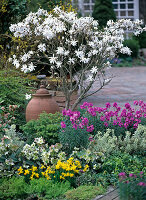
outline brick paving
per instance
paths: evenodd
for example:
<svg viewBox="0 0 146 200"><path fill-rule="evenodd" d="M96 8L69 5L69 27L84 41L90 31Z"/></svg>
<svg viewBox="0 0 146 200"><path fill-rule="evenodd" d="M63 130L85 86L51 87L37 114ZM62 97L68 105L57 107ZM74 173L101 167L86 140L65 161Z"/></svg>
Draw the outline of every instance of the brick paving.
<svg viewBox="0 0 146 200"><path fill-rule="evenodd" d="M109 73L112 73L114 77L110 83L97 93L83 100L83 102L86 101L91 102L96 106L104 106L106 102L111 102L109 103L117 102L121 106L128 102L132 104L134 100L142 100L146 103L146 66L140 66L138 67L116 67L111 69ZM90 92L94 92L96 88L96 82L91 89Z"/></svg>

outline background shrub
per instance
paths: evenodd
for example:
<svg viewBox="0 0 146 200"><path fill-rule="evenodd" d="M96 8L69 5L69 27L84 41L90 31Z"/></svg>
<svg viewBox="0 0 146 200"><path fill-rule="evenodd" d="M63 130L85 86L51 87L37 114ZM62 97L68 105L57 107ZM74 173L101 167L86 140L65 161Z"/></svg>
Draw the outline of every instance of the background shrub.
<svg viewBox="0 0 146 200"><path fill-rule="evenodd" d="M123 44L125 45L123 46L126 46L130 48L132 52L131 55L131 57L136 58L138 57L139 47L140 49L139 42L137 40L133 39L127 39L129 40L125 40Z"/></svg>
<svg viewBox="0 0 146 200"><path fill-rule="evenodd" d="M26 137L28 145L29 144L33 142L33 140L37 137L41 137L41 135L47 144L50 145L57 143L59 141L58 137L61 125L60 125L62 118L62 113L48 114L44 112L45 113L40 114L40 116L38 120L31 120L23 126L21 127L24 132L23 136L24 135Z"/></svg>
<svg viewBox="0 0 146 200"><path fill-rule="evenodd" d="M21 125L25 123L25 109L27 102L25 98L25 94L31 92L33 88L28 85L30 85L30 81L24 77L18 72L10 70L2 70L4 71L0 71L0 92L1 106L3 106L7 107L10 105L17 105L18 107L15 113L16 119L16 123L17 125Z"/></svg>

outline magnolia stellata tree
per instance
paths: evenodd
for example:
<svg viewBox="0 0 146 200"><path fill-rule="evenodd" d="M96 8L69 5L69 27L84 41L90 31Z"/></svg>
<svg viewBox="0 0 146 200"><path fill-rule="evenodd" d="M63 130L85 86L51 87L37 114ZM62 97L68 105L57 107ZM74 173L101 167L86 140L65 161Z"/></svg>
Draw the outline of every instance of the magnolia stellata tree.
<svg viewBox="0 0 146 200"><path fill-rule="evenodd" d="M130 55L131 51L128 47L123 47L124 33L124 29L135 31L136 36L144 30L141 27L142 22L138 20L133 22L129 19L126 20L122 19L116 22L111 20L107 22L107 26L102 30L98 27L98 22L91 17L84 17L78 18L76 13L64 11L59 7L55 7L51 14L41 8L35 13L31 13L21 22L17 24L12 24L9 31L13 32L14 36L19 38L23 41L28 41L25 51L18 46L17 49L19 53L15 55L9 60L17 69L20 68L25 74L36 70L38 65L42 64L49 67L48 68L53 74L57 72L61 82L63 92L66 99L66 109L70 108L73 109L81 102L81 100L92 94L88 92L96 80L98 80L97 90L93 93L97 92L110 82L112 77L107 75L106 70L111 67L109 60L115 57L116 53L119 52ZM71 107L70 98L72 94L79 86L79 97ZM68 81L67 77L68 73L70 76L70 81ZM75 78L77 84L72 84Z"/></svg>

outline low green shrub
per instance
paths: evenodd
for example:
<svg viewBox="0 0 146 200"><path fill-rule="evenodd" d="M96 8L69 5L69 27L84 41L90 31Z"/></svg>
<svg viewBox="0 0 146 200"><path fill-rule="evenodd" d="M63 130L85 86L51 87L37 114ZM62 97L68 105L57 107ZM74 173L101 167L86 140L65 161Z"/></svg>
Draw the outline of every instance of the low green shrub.
<svg viewBox="0 0 146 200"><path fill-rule="evenodd" d="M100 195L104 193L105 193L106 190L100 185L98 186L79 186L78 188L67 191L65 194L67 200L90 200L94 198L98 195Z"/></svg>
<svg viewBox="0 0 146 200"><path fill-rule="evenodd" d="M115 130L107 129L107 131L103 134L102 132L98 132L94 137L90 143L88 147L89 149L92 153L97 152L101 152L105 154L107 156L114 153L114 152L119 151L131 154L132 155L145 155L146 145L146 126L142 126L140 123L136 131L135 131L133 135L131 132L127 131L124 138L121 136L116 136L115 134Z"/></svg>
<svg viewBox="0 0 146 200"><path fill-rule="evenodd" d="M36 137L43 137L43 138L48 145L51 145L56 143L60 140L58 138L60 127L61 127L60 125L62 118L62 113L48 114L44 112L45 113L40 114L40 116L38 120L32 120L27 123L23 126L21 127L24 133L23 134L27 139L27 143L29 144L33 142Z"/></svg>
<svg viewBox="0 0 146 200"><path fill-rule="evenodd" d="M30 184L26 191L27 191L27 194L35 196L35 194L38 198L43 197L46 199L52 199L62 195L70 189L71 187L69 182L65 182L59 183L60 182L53 183L53 181L49 180L48 180L45 178L38 178L40 179L35 179L30 181Z"/></svg>
<svg viewBox="0 0 146 200"><path fill-rule="evenodd" d="M71 187L69 182L55 183L52 181L45 178L43 178L31 180L29 184L28 184L24 181L24 177L14 177L14 176L11 178L0 179L0 199L3 200L14 200L19 199L23 200L30 199L40 199L42 198L47 200L48 199L54 199L57 197L63 196L65 192L72 188Z"/></svg>
<svg viewBox="0 0 146 200"><path fill-rule="evenodd" d="M0 179L0 199L3 200L21 199L25 199L23 198L27 197L26 188L27 190L27 185L24 180L23 177L14 177L14 176L11 178Z"/></svg>
<svg viewBox="0 0 146 200"><path fill-rule="evenodd" d="M89 172L81 174L80 176L76 178L76 184L77 186L84 185L92 185L96 186L100 184L104 186L105 189L108 183L107 182L107 177L103 174L105 173L101 174L103 173L96 173L92 171L89 171Z"/></svg>
<svg viewBox="0 0 146 200"><path fill-rule="evenodd" d="M78 128L76 129L72 128L72 125L68 125L66 128L59 133L59 140L60 142L63 146L63 150L68 154L72 153L72 151L73 151L75 147L82 149L83 148L87 148L89 142L88 137L89 139L89 135L85 129L84 127L84 129Z"/></svg>

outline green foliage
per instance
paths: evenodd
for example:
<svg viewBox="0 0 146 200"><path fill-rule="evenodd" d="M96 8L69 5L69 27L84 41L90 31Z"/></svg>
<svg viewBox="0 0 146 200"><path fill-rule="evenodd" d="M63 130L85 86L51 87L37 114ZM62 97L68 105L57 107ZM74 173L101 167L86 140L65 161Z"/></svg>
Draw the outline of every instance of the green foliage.
<svg viewBox="0 0 146 200"><path fill-rule="evenodd" d="M10 176L14 174L16 169L21 165L21 160L22 162L21 156L20 154L22 150L25 143L19 139L18 135L17 134L15 129L15 125L12 125L10 129L9 129L5 132L5 136L1 139L0 146L0 176Z"/></svg>
<svg viewBox="0 0 146 200"><path fill-rule="evenodd" d="M141 33L139 36L135 36L134 39L136 39L139 43L140 48L146 48L146 32Z"/></svg>
<svg viewBox="0 0 146 200"><path fill-rule="evenodd" d="M45 113L40 114L40 116L38 120L32 120L30 121L22 127L23 132L24 130L24 135L27 139L27 143L29 143L33 142L34 138L42 136L46 142L50 145L54 144L58 142L58 136L61 125L60 125L62 118L62 113L48 114L44 112Z"/></svg>
<svg viewBox="0 0 146 200"><path fill-rule="evenodd" d="M78 188L71 190L69 190L69 191L65 193L67 199L70 200L90 200L94 198L98 195L100 195L104 193L105 193L105 189L100 185L98 186L79 186Z"/></svg>
<svg viewBox="0 0 146 200"><path fill-rule="evenodd" d="M59 183L60 182L54 183L52 182L54 181L48 180L45 178L38 178L40 179L35 179L30 181L30 185L27 190L27 193L30 195L35 195L33 196L37 195L39 197L45 197L45 199L50 199L55 198L59 196L64 194L65 192L71 188L70 184L69 182L65 182Z"/></svg>
<svg viewBox="0 0 146 200"><path fill-rule="evenodd" d="M95 0L95 3L92 16L93 16L94 19L98 20L99 24L101 27L106 26L108 20L114 20L114 21L116 20L116 16L113 8L112 1L110 0Z"/></svg>
<svg viewBox="0 0 146 200"><path fill-rule="evenodd" d="M0 19L0 33L6 33L4 32L8 31L9 27L11 23L15 23L19 21L25 16L27 12L27 7L26 9L27 4L27 0L8 0L4 1L2 0L1 5L0 3L0 8L5 8L4 10L2 9L0 10L2 11L4 11L0 13L1 14Z"/></svg>
<svg viewBox="0 0 146 200"><path fill-rule="evenodd" d="M28 7L29 11L35 12L40 8L50 11L57 5L58 5L62 4L61 5L67 1L65 0L50 0L52 1L44 0L28 0Z"/></svg>
<svg viewBox="0 0 146 200"><path fill-rule="evenodd" d="M100 184L104 186L106 189L107 183L107 179L105 175L100 173L96 173L89 171L89 172L81 174L80 176L76 178L76 184L77 186L84 185L96 185L96 186Z"/></svg>
<svg viewBox="0 0 146 200"><path fill-rule="evenodd" d="M89 142L88 137L89 139L89 135L85 129L77 128L77 130L74 128L72 128L72 125L68 125L66 128L59 133L59 140L62 145L63 145L63 149L66 153L70 154L74 149L75 147L83 149L81 148L87 148L87 146Z"/></svg>
<svg viewBox="0 0 146 200"><path fill-rule="evenodd" d="M31 93L31 91L32 87L29 86L30 82L29 80L28 80L19 73L15 71L7 70L8 71L5 70L1 71L0 72L0 96L2 101L1 106L5 106L7 107L10 105L17 105L18 107L15 114L16 118L16 123L17 125L21 125L25 123L25 109L27 101L25 99L25 94L27 93Z"/></svg>
<svg viewBox="0 0 146 200"><path fill-rule="evenodd" d="M137 58L138 57L139 47L140 49L139 42L137 40L133 39L127 39L129 40L125 40L123 44L125 45L123 46L126 46L130 48L132 52L131 55L133 58Z"/></svg>
<svg viewBox="0 0 146 200"><path fill-rule="evenodd" d="M127 153L128 154L124 153L118 152L112 155L107 158L103 165L103 170L105 173L106 174L110 174L110 178L112 174L113 175L117 178L119 173L125 171L123 172L130 173L139 173L141 171L146 171L145 165L146 159L141 157L135 156L137 155L132 156Z"/></svg>
<svg viewBox="0 0 146 200"><path fill-rule="evenodd" d="M49 180L45 179L47 178L43 178L32 180L31 179L30 184L28 184L24 181L24 177L14 177L7 179L0 179L0 199L4 200L21 199L31 199L36 198L34 199L39 199L42 197L47 200L48 199L53 199L57 197L62 196L67 190L71 189L70 183L68 182L57 183L53 183L53 181Z"/></svg>
<svg viewBox="0 0 146 200"><path fill-rule="evenodd" d="M21 198L19 199L24 199L24 196L25 198L27 194L26 193L26 188L27 186L23 178L24 177L16 177L12 176L14 177L8 179L4 178L6 179L0 179L0 199L3 200L8 200L17 199Z"/></svg>

